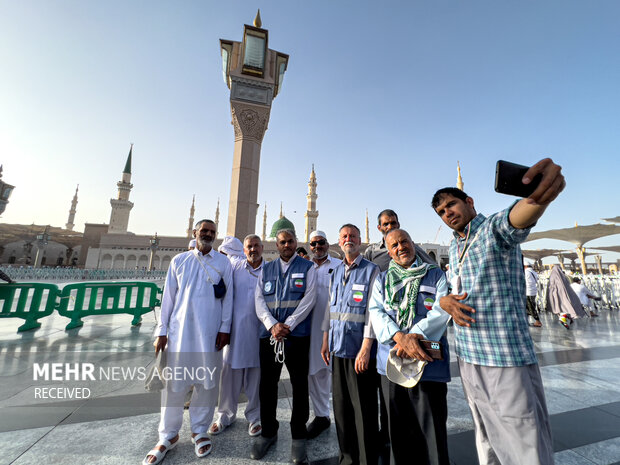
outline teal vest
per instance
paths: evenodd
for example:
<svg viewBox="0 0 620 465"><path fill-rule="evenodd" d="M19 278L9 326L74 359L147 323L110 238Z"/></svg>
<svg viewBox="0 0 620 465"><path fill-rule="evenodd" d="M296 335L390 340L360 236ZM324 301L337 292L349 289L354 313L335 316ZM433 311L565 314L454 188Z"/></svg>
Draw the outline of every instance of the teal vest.
<svg viewBox="0 0 620 465"><path fill-rule="evenodd" d="M438 267L427 271L426 275L422 279L416 303L414 325L426 316L436 298L436 283L444 273ZM445 331L440 340L442 345L444 361L436 360L427 364L424 371L421 381L450 382L449 351L448 342ZM378 344L377 357L377 370L380 374L385 375L385 369L390 349L396 344L392 342L388 344ZM385 289L385 278L387 271L381 273L380 277L382 284L382 293ZM396 312L390 309L386 309L387 314L396 322Z"/></svg>
<svg viewBox="0 0 620 465"><path fill-rule="evenodd" d="M330 290L330 300L329 304L330 318L329 349L334 355L341 358L355 358L361 347L364 337L364 327L369 298L372 291L372 278L378 268L375 264L363 258L359 266L352 269L346 282L344 281L345 271L345 266L344 262L337 267L332 276ZM375 344L371 356L374 356Z"/></svg>
<svg viewBox="0 0 620 465"><path fill-rule="evenodd" d="M307 282L307 271L313 267L313 263L296 255L285 274L281 274L281 267L278 259L266 263L263 267L263 287L262 291L264 299L271 313L278 322L283 323L296 309L299 303L305 294ZM293 337L309 336L311 327L311 315L309 315L290 332ZM260 338L270 337L270 333L265 329L263 324Z"/></svg>

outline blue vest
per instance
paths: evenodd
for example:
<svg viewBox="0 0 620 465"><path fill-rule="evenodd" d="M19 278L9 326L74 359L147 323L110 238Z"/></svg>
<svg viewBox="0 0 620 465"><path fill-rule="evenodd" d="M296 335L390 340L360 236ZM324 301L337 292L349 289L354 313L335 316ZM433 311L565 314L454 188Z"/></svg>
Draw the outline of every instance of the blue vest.
<svg viewBox="0 0 620 465"><path fill-rule="evenodd" d="M432 307L432 303L435 299L436 289L436 283L444 273L438 268L434 268L428 271L422 279L416 303L414 325L424 318L428 312ZM446 333L445 331L440 340L442 344L444 360L442 361L436 360L427 364L424 371L421 381L450 382L449 349ZM378 344L377 357L377 371L382 375L386 374L385 369L390 349L395 346L394 342L387 344ZM396 311L386 309L386 313L396 322ZM380 277L382 282L382 291L384 294L385 288L385 278L386 272L381 273Z"/></svg>
<svg viewBox="0 0 620 465"><path fill-rule="evenodd" d="M313 263L296 255L285 274L282 274L279 259L268 262L263 266L263 287L262 292L266 303L271 313L278 322L283 323L294 312L305 293L307 282L307 271L313 267ZM299 337L310 335L312 317L308 315L303 321L299 323L291 333L291 336ZM261 338L269 337L270 333L261 324Z"/></svg>
<svg viewBox="0 0 620 465"><path fill-rule="evenodd" d="M372 277L378 268L375 264L363 258L358 267L351 269L347 282L344 282L345 270L344 262L337 267L332 276L330 290L330 301L329 305L330 317L329 348L334 355L341 358L355 358L361 347L364 337L364 327L369 298L372 291ZM374 357L375 344L370 357Z"/></svg>

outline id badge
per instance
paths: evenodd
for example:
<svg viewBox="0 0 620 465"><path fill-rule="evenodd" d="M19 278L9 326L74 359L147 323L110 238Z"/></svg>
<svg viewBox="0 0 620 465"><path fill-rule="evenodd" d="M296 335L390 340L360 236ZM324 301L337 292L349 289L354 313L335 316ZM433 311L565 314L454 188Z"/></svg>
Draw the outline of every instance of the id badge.
<svg viewBox="0 0 620 465"><path fill-rule="evenodd" d="M450 281L452 290L452 294L458 295L462 293L461 284L461 279L460 275L454 275L451 279Z"/></svg>

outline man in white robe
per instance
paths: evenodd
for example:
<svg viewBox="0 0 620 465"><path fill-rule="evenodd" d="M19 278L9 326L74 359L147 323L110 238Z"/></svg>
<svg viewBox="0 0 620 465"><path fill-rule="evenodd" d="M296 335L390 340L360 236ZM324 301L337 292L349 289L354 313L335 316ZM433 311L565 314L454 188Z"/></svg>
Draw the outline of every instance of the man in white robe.
<svg viewBox="0 0 620 465"><path fill-rule="evenodd" d="M258 235L248 235L243 241L243 248L246 259L237 261L233 264L233 273L234 293L232 326L230 343L224 350L224 357L220 388L220 396L216 416L209 430L210 435L219 434L236 419L239 396L243 388L248 400L245 410L245 416L249 423L248 432L250 436L256 436L261 433L259 394L260 368L259 351L259 336L260 322L256 316L255 307L255 293L258 277L263 267L263 243Z"/></svg>
<svg viewBox="0 0 620 465"><path fill-rule="evenodd" d="M176 255L172 260L167 274L161 308L161 317L155 331L157 338L155 342L156 353L165 349L167 357L167 366L174 375L167 382L161 398L161 419L159 427L159 441L143 460L144 465L159 463L168 451L176 446L179 438L178 433L182 425L185 396L193 385L193 391L189 411L193 441L197 457L203 457L211 453L211 443L207 432L212 420L217 397L217 388L219 384L222 348L229 343L232 315L233 287L231 266L228 258L211 248L216 235L215 223L210 220L202 220L197 223L193 233L197 240L196 249ZM175 368L187 368L177 375ZM221 296L222 286L225 285L225 294Z"/></svg>
<svg viewBox="0 0 620 465"><path fill-rule="evenodd" d="M329 402L331 387L331 368L324 363L321 356L321 350L323 339L322 323L326 313L329 294L330 277L333 271L342 261L328 255L329 243L324 232L317 230L310 234L310 248L313 256L314 268L317 276L316 289L316 300L312 315L312 324L310 346L309 374L308 378L309 394L312 401L315 418L307 427L308 439L316 438L322 432L330 427L330 411Z"/></svg>

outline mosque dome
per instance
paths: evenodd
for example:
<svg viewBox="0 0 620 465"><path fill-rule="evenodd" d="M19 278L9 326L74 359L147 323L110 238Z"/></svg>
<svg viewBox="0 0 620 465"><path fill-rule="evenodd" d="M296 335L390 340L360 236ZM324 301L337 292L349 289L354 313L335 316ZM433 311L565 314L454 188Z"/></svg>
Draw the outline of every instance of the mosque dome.
<svg viewBox="0 0 620 465"><path fill-rule="evenodd" d="M286 229L292 229L294 232L295 230L294 224L288 219L284 216L281 216L273 225L271 229L271 233L269 237L275 239L276 235L279 230Z"/></svg>

